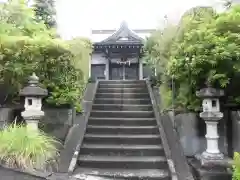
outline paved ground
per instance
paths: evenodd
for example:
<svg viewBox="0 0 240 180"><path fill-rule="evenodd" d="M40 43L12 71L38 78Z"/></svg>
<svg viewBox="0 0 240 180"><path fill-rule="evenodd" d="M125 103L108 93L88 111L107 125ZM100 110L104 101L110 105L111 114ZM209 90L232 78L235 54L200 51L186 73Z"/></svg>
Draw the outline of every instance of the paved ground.
<svg viewBox="0 0 240 180"><path fill-rule="evenodd" d="M60 173L54 174L51 176L45 179L45 178L36 177L23 173L14 171L0 167L0 180L108 180L108 178L104 178L93 176L77 175L77 179L73 177L72 178L68 177L65 173Z"/></svg>
<svg viewBox="0 0 240 180"><path fill-rule="evenodd" d="M36 177L28 175L23 173L17 172L10 170L0 167L0 180L43 180L43 178Z"/></svg>

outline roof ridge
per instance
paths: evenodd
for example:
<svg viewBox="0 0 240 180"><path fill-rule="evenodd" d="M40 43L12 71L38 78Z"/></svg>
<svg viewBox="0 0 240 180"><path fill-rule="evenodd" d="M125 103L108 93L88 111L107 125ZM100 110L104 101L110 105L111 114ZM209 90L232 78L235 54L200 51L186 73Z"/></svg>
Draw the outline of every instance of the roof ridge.
<svg viewBox="0 0 240 180"><path fill-rule="evenodd" d="M129 28L127 23L124 20L121 24L119 29L115 31L112 35L98 43L102 44L101 43L105 44L113 42L117 42L119 41L125 43L123 42L134 41L140 43L143 41L143 40L144 39L139 36L133 31Z"/></svg>

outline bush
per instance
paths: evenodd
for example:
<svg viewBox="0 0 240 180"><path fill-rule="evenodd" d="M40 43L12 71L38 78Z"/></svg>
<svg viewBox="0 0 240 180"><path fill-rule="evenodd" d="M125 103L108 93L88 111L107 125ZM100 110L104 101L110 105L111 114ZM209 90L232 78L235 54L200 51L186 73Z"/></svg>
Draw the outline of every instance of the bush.
<svg viewBox="0 0 240 180"><path fill-rule="evenodd" d="M160 85L160 89L161 101L161 108L163 111L166 110L170 109L172 105L172 90L168 88L169 87L165 84L167 83L164 83Z"/></svg>
<svg viewBox="0 0 240 180"><path fill-rule="evenodd" d="M58 151L55 146L60 142L46 135L42 132L32 131L23 126L10 126L0 132L0 162L10 167L25 169L41 169L45 170L49 165L56 166L57 159L58 155Z"/></svg>
<svg viewBox="0 0 240 180"><path fill-rule="evenodd" d="M236 180L240 180L240 154L236 152L234 153L234 157L233 172L233 178L231 179Z"/></svg>
<svg viewBox="0 0 240 180"><path fill-rule="evenodd" d="M7 97L8 102L11 102L18 98L18 91L22 88L26 81L26 78L34 72L39 76L42 86L49 90L49 95L46 99L46 102L52 105L61 106L72 105L76 107L77 111L81 111L80 103L87 77L88 71L89 54L91 51L91 43L85 39L79 39L71 42L55 38L56 36L53 29L47 29L43 22L36 21L36 17L33 9L27 6L26 0L13 0L6 3L0 3L0 12L1 16L0 23L0 82L10 88Z"/></svg>
<svg viewBox="0 0 240 180"><path fill-rule="evenodd" d="M235 5L221 13L216 13L213 8L197 6L187 11L180 20L178 25L167 24L167 27L154 33L147 39L145 46L145 56L144 60L154 66L157 71L168 77L174 77L176 86L175 87L176 102L180 108L189 111L198 111L201 104L195 94L197 90L206 87L206 82L211 84L215 88L223 88L225 91L225 101L232 101L239 104L240 94L238 90L240 66L240 43L239 45L240 38L239 34L240 30L240 5Z"/></svg>
<svg viewBox="0 0 240 180"><path fill-rule="evenodd" d="M74 105L79 112L80 108L80 100L85 83L83 74L81 69L76 69L72 60L74 56L69 49L68 45L56 39L44 39L24 37L12 37L8 36L6 37L0 36L0 47L1 59L0 66L2 78L2 82L11 88L9 92L9 100L13 99L18 96L18 93L25 83L27 78L32 72L36 72L40 79L43 86L49 90L49 96L46 100L48 103L59 106L60 105Z"/></svg>
<svg viewBox="0 0 240 180"><path fill-rule="evenodd" d="M84 79L83 77L84 81L87 81L89 77L89 67L90 55L92 51L92 44L89 40L85 38L82 38L78 37L80 38L75 38L71 40L66 41L69 46L70 51L74 54L74 60L73 58L74 66L78 69L80 69L83 73Z"/></svg>

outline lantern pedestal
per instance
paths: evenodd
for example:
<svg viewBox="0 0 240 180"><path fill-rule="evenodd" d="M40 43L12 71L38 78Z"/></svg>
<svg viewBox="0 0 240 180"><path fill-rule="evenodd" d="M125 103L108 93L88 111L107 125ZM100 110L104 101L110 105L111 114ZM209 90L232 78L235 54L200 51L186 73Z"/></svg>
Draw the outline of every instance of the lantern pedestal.
<svg viewBox="0 0 240 180"><path fill-rule="evenodd" d="M189 160L190 167L192 168L198 178L198 179L205 180L232 180L232 174L230 168L231 170L231 164L229 160L229 159L218 160L210 161L211 160L205 161L204 159L200 160L201 158L203 156L199 155L200 157L200 159L194 158ZM203 167L203 163L200 161L204 161L204 165ZM228 168L229 166L229 170Z"/></svg>
<svg viewBox="0 0 240 180"><path fill-rule="evenodd" d="M206 160L220 160L224 159L224 155L220 152L218 144L219 135L218 134L218 129L217 127L219 122L223 117L223 113L216 111L206 111L201 113L200 112L200 117L205 121L206 125L206 135L205 135L207 143L207 147L205 151L202 153L201 158L201 159Z"/></svg>
<svg viewBox="0 0 240 180"><path fill-rule="evenodd" d="M44 112L43 111L39 111L29 110L27 111L23 111L21 114L25 121L27 125L27 128L30 129L34 130L38 130L38 124L40 120L44 115Z"/></svg>

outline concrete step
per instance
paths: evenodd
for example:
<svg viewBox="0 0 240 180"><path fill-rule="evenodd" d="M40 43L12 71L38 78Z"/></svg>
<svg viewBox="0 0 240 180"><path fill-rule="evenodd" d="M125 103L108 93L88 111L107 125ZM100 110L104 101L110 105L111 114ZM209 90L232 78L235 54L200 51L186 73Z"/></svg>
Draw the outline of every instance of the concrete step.
<svg viewBox="0 0 240 180"><path fill-rule="evenodd" d="M139 98L141 99L150 98L148 93L127 93L123 92L125 93L98 93L96 94L96 98L136 98L140 99Z"/></svg>
<svg viewBox="0 0 240 180"><path fill-rule="evenodd" d="M121 111L152 111L153 109L151 104L147 105L140 105L136 104L138 105L130 104L93 104L92 109L93 110L104 110Z"/></svg>
<svg viewBox="0 0 240 180"><path fill-rule="evenodd" d="M134 156L94 156L84 155L80 155L79 160L78 158L78 163L80 167L95 168L113 168L132 169L153 169L162 168L167 169L168 167L167 161L165 157L159 156L146 156L142 157Z"/></svg>
<svg viewBox="0 0 240 180"><path fill-rule="evenodd" d="M120 98L97 98L94 100L94 104L133 104L137 105L138 104L147 105L151 104L151 100L148 98L143 98L139 99L135 98L134 99L130 98L126 99Z"/></svg>
<svg viewBox="0 0 240 180"><path fill-rule="evenodd" d="M100 82L99 87L102 88L146 88L146 85L144 84L134 84L136 83L128 84L101 84Z"/></svg>
<svg viewBox="0 0 240 180"><path fill-rule="evenodd" d="M83 145L81 148L81 154L88 155L94 155L113 156L164 156L164 151L162 146L160 145L131 145L125 144L117 145L113 145L91 144L83 144Z"/></svg>
<svg viewBox="0 0 240 180"><path fill-rule="evenodd" d="M154 118L119 118L95 117L91 117L91 115L88 121L88 125L107 125L105 126L114 125L131 126L156 126L157 124L156 119Z"/></svg>
<svg viewBox="0 0 240 180"><path fill-rule="evenodd" d="M84 143L91 143L110 144L130 144L135 145L133 144L146 145L152 145L161 144L161 142L160 135L138 135L126 134L122 135L104 134L91 134L87 133L89 134L85 134L84 139Z"/></svg>
<svg viewBox="0 0 240 180"><path fill-rule="evenodd" d="M102 110L100 111L94 110L93 112L92 110L90 116L93 117L106 117L110 118L110 117L127 118L151 118L155 117L153 111L106 111Z"/></svg>
<svg viewBox="0 0 240 180"><path fill-rule="evenodd" d="M168 170L152 169L116 169L110 168L112 169L98 168L100 169L92 168L78 168L74 173L73 177L80 177L81 174L97 175L100 176L107 178L123 180L171 180L171 178Z"/></svg>
<svg viewBox="0 0 240 180"><path fill-rule="evenodd" d="M106 87L108 88L99 88L97 89L97 93L148 93L148 92L147 88L124 88L126 87L122 88L112 88Z"/></svg>
<svg viewBox="0 0 240 180"><path fill-rule="evenodd" d="M106 81L99 81L99 84L144 84L145 85L146 84L145 80L108 80Z"/></svg>
<svg viewBox="0 0 240 180"><path fill-rule="evenodd" d="M159 131L157 126L115 126L97 125L88 125L87 128L87 133L95 134L93 133L100 134L135 134L159 134Z"/></svg>

